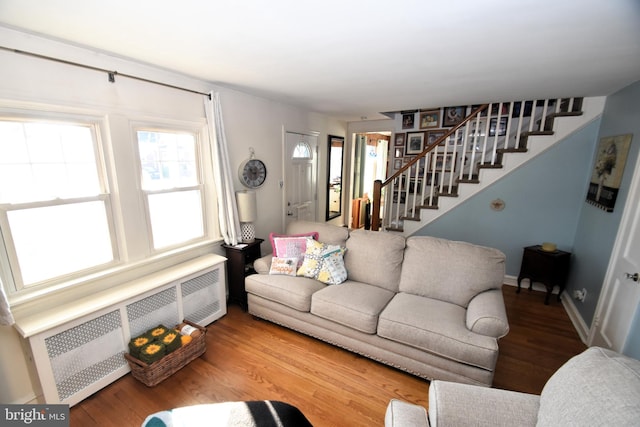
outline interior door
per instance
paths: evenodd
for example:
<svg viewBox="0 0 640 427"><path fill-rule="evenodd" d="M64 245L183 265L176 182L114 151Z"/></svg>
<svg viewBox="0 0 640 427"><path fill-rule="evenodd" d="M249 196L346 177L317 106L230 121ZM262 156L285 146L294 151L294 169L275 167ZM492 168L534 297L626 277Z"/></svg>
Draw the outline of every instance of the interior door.
<svg viewBox="0 0 640 427"><path fill-rule="evenodd" d="M317 209L317 164L318 160L317 147L318 134L306 134L291 132L285 132L284 157L285 170L284 174L285 198L285 211L284 228L292 221L299 220L316 221Z"/></svg>
<svg viewBox="0 0 640 427"><path fill-rule="evenodd" d="M640 272L640 157L636 166L625 211L623 215L615 246L613 252L613 256L606 276L602 294L598 303L594 325L592 329L589 344L610 348L618 352L622 352L630 332L635 313L640 309L640 283L637 276Z"/></svg>

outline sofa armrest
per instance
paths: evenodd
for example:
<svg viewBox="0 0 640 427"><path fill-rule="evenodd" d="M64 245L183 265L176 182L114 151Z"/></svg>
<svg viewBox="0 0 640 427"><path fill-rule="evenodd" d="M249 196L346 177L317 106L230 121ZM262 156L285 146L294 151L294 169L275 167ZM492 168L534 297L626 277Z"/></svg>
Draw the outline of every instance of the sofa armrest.
<svg viewBox="0 0 640 427"><path fill-rule="evenodd" d="M463 426L494 426L536 426L539 405L539 396L530 394L465 384L434 380L430 383L429 392L429 409L428 414L431 427Z"/></svg>
<svg viewBox="0 0 640 427"><path fill-rule="evenodd" d="M429 427L429 424L427 412L424 407L406 402L396 399L391 399L385 414L385 427Z"/></svg>
<svg viewBox="0 0 640 427"><path fill-rule="evenodd" d="M254 269L255 269L258 274L269 274L270 269L271 267L271 263L273 256L273 254L269 254L267 255L262 257L255 260L253 264Z"/></svg>
<svg viewBox="0 0 640 427"><path fill-rule="evenodd" d="M467 308L466 323L467 328L473 332L483 335L500 338L508 334L509 328L504 301L501 289L496 289L483 292L475 296L470 302Z"/></svg>

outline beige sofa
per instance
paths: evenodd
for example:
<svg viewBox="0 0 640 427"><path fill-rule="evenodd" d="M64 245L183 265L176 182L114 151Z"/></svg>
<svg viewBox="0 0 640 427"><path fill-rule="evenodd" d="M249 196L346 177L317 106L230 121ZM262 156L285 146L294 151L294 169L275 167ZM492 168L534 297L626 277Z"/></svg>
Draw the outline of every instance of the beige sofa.
<svg viewBox="0 0 640 427"><path fill-rule="evenodd" d="M253 315L317 338L424 378L447 380L487 386L491 386L498 354L498 339L507 334L509 328L501 289L504 277L505 254L495 249L425 236L405 238L397 234L360 230L352 231L325 223L295 222L288 227L287 234L319 232L318 242L337 244L345 247L344 262L349 278L339 285L326 285L312 278L269 274L272 254L258 260L253 264L258 273L247 277L245 283L248 296L248 311Z"/></svg>
<svg viewBox="0 0 640 427"><path fill-rule="evenodd" d="M453 426L457 427L472 426L479 427L524 426L640 426L640 361L603 348L592 347L571 359L556 372L545 385L540 395L529 394L442 381L432 381L429 390L429 407L428 416L424 407L393 399L388 405L385 420L385 427L418 427L422 426L441 427Z"/></svg>

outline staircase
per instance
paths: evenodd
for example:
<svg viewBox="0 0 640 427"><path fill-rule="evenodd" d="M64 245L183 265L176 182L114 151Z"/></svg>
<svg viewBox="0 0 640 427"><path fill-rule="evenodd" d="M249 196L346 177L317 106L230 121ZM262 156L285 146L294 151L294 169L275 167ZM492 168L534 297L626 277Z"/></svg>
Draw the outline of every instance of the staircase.
<svg viewBox="0 0 640 427"><path fill-rule="evenodd" d="M472 111L462 122L452 128L442 137L425 147L423 151L384 182L375 181L372 203L372 229L400 232L407 236L412 234L471 197L504 177L598 117L604 109L605 97L571 98L485 104Z"/></svg>

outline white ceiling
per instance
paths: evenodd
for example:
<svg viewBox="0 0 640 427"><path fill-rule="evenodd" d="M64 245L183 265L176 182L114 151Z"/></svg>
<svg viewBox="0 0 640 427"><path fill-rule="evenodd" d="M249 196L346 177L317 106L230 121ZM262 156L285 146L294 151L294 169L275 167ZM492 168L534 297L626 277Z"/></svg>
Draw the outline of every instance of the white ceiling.
<svg viewBox="0 0 640 427"><path fill-rule="evenodd" d="M640 78L640 0L406 0L384 1L368 0L71 0L0 0L0 23L151 64L224 86L296 105L347 120L381 117L378 113L427 107L549 97L608 95Z"/></svg>

